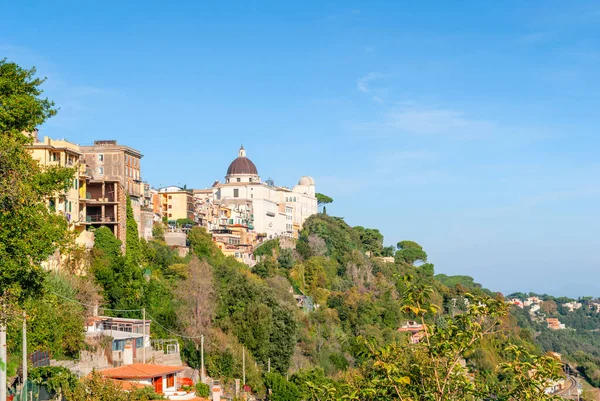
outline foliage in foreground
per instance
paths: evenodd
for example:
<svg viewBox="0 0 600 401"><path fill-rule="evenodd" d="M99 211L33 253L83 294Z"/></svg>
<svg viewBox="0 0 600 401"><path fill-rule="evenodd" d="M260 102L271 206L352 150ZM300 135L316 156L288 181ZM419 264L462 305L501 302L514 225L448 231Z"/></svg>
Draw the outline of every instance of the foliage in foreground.
<svg viewBox="0 0 600 401"><path fill-rule="evenodd" d="M545 393L545 389L561 376L561 364L550 357L533 355L515 346L510 346L505 350L513 354L512 362L504 362L497 367L496 372L503 380L491 384L481 372L471 371L465 362L465 358L477 348L485 337L494 335L508 312L503 300L484 297L470 297L470 304L467 312L454 317L446 316L435 324L426 324L425 315L434 313L437 308L428 302L428 294L433 291L430 286L409 282L404 295L405 305L424 327L424 335L419 344L411 346L405 343L395 342L381 348L375 348L367 341L363 340L366 362L356 370L348 372L344 380L333 384L313 385L309 383L312 400L379 400L462 401L488 399L511 401L538 401L559 399Z"/></svg>

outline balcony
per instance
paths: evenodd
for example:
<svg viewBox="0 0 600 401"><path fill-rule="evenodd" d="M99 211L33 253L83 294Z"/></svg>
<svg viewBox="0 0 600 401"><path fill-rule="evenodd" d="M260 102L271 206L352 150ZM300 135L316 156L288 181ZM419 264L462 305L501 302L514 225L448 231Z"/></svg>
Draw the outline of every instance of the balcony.
<svg viewBox="0 0 600 401"><path fill-rule="evenodd" d="M108 203L110 204L119 203L115 200L114 196L110 196L102 198L103 197L96 197L89 192L86 192L86 197L82 200L89 203Z"/></svg>
<svg viewBox="0 0 600 401"><path fill-rule="evenodd" d="M93 173L91 169L85 165L84 164L80 164L79 167L79 177L84 178L92 177L92 173Z"/></svg>
<svg viewBox="0 0 600 401"><path fill-rule="evenodd" d="M107 224L116 224L117 222L115 217L113 216L104 216L96 214L94 215L87 215L86 218L86 223L91 224L98 223Z"/></svg>

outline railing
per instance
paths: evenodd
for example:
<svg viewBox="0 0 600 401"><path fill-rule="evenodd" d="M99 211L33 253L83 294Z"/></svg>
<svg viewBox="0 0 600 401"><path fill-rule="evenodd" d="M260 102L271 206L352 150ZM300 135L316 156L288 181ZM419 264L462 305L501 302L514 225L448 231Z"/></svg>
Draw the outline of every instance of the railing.
<svg viewBox="0 0 600 401"><path fill-rule="evenodd" d="M155 351L162 351L166 354L176 354L180 352L178 340L174 339L156 339L151 341L152 347Z"/></svg>
<svg viewBox="0 0 600 401"><path fill-rule="evenodd" d="M116 220L114 216L109 216L93 215L90 215L86 216L86 222L91 223L99 223L116 222Z"/></svg>
<svg viewBox="0 0 600 401"><path fill-rule="evenodd" d="M115 200L114 196L108 196L103 198L99 197L92 197L92 193L88 192L86 194L86 200L97 202L111 202L109 203L115 202Z"/></svg>

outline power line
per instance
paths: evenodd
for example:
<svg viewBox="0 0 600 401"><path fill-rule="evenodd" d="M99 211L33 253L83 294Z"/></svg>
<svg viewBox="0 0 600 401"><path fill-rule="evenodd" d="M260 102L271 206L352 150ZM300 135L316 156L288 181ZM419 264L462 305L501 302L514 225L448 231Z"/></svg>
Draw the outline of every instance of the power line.
<svg viewBox="0 0 600 401"><path fill-rule="evenodd" d="M52 291L48 291L51 293L59 297L69 301L72 302L77 303L90 308L96 308L115 312L142 312L142 309L117 309L105 308L98 305L88 304L79 301L62 295Z"/></svg>
<svg viewBox="0 0 600 401"><path fill-rule="evenodd" d="M182 335L169 329L168 329L156 321L151 315L146 312L146 314L150 317L152 321L165 330L170 333L182 338L189 339L200 339L203 337L201 336L188 336Z"/></svg>
<svg viewBox="0 0 600 401"><path fill-rule="evenodd" d="M161 324L146 311L146 314L153 322L166 331L172 334L185 339L201 339L202 336L186 336L178 333L167 328ZM87 307L94 308L98 305L87 304L82 302L62 295L52 291L48 291L51 293L59 297L72 302L80 304ZM116 312L142 312L144 309L112 309L108 308L98 307L99 309Z"/></svg>

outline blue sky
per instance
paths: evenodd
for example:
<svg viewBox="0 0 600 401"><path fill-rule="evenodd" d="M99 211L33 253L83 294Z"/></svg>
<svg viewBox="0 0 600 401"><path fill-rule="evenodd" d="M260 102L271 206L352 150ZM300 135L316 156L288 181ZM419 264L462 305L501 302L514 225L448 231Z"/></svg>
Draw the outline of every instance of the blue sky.
<svg viewBox="0 0 600 401"><path fill-rule="evenodd" d="M600 295L600 161L600 112L600 6L597 2L533 1L355 1L123 2L10 2L1 0L0 55L26 66L36 65L40 74L48 77L45 93L61 107L60 114L41 127L41 134L85 144L97 139L114 139L143 151L143 176L154 186L186 184L190 187L206 187L222 177L242 142L264 178L272 177L278 184L292 186L302 174L314 176L320 191L336 199L328 212L345 217L350 224L381 228L389 245L408 238L424 245L438 273L470 275L489 288L503 292L532 291L571 295Z"/></svg>

